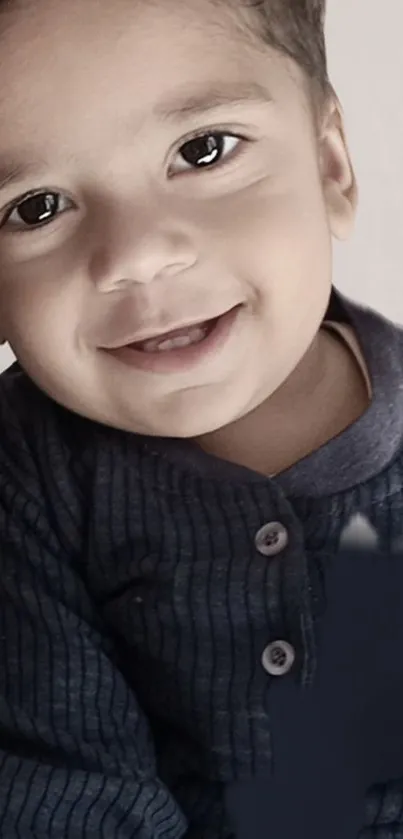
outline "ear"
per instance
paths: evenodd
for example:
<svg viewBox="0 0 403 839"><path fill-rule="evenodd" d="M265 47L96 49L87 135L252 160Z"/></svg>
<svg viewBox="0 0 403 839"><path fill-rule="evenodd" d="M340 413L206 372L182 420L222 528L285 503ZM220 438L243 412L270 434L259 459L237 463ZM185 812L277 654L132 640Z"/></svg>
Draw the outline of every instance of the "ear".
<svg viewBox="0 0 403 839"><path fill-rule="evenodd" d="M358 190L355 176L347 145L342 110L337 97L332 96L326 106L320 131L319 143L320 147L320 165L323 190L331 231L334 237L340 240L346 240L353 230L358 200Z"/></svg>

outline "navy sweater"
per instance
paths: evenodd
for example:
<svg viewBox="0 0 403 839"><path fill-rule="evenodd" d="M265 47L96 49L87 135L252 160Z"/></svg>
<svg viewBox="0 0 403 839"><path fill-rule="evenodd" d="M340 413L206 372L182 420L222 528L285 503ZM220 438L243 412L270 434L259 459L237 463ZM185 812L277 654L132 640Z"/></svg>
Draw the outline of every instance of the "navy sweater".
<svg viewBox="0 0 403 839"><path fill-rule="evenodd" d="M403 331L387 320L333 292L331 317L352 322L368 365L374 397L366 413L344 433L272 480L205 454L190 442L143 438L91 422L62 408L41 392L16 364L0 376L0 837L10 839L178 839L403 839ZM377 540L377 549L346 550L357 512Z"/></svg>

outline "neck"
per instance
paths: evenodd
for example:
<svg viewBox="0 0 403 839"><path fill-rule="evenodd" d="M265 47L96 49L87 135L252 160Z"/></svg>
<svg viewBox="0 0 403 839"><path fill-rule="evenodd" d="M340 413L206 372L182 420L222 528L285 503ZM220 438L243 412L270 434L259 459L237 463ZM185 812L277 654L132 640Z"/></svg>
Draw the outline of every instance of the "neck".
<svg viewBox="0 0 403 839"><path fill-rule="evenodd" d="M200 437L196 442L207 452L228 461L244 466L267 476L278 474L319 448L345 429L361 415L368 405L368 396L361 372L350 351L329 331L321 329L307 353L291 375L274 394L249 414L228 426L210 434Z"/></svg>

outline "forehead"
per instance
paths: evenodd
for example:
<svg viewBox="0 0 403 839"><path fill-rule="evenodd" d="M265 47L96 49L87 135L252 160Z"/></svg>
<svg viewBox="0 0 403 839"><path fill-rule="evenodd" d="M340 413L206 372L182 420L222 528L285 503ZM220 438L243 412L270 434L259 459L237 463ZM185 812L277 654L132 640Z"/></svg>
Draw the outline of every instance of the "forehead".
<svg viewBox="0 0 403 839"><path fill-rule="evenodd" d="M97 143L125 143L150 124L181 126L214 108L236 105L269 106L281 101L295 83L290 77L290 69L275 51L256 46L247 30L242 37L242 21L223 3L165 0L160 3L130 0L54 0L13 0L9 14L0 15L0 70L3 82L0 92L0 158L12 146L32 148L35 155L71 157L76 147L93 149Z"/></svg>
<svg viewBox="0 0 403 839"><path fill-rule="evenodd" d="M164 103L164 95L172 101L171 92L189 82L194 83L195 93L203 95L202 82L207 81L214 96L224 98L225 92L220 93L220 81L228 89L231 81L240 87L240 97L257 96L252 88L260 86L259 96L281 77L280 61L274 52L257 41L253 42L248 29L227 5L225 0L217 6L205 1L162 0L161 4L131 0L68 0L23 0L12 0L9 13L0 15L0 68L3 83L0 92L0 105L9 106L15 101L20 105L29 102L31 109L38 110L41 101L56 101L66 107L81 99L104 98L111 102L111 93L116 102L128 91L138 112L146 101L155 115L162 120L169 116L168 111L179 107L185 114L183 101ZM193 99L192 85L189 84L189 99Z"/></svg>

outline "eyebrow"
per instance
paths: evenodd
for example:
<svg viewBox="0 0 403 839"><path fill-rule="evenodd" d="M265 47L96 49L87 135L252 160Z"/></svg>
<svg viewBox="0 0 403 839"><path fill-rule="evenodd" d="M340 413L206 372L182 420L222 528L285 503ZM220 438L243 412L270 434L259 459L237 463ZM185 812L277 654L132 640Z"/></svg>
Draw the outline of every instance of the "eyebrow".
<svg viewBox="0 0 403 839"><path fill-rule="evenodd" d="M18 162L14 159L6 158L2 158L0 161L0 191L6 187L30 176L37 176L42 171L46 172L46 161L42 159L37 161L34 163L24 163Z"/></svg>
<svg viewBox="0 0 403 839"><path fill-rule="evenodd" d="M207 89L193 91L187 88L181 93L177 93L168 101L158 105L154 108L154 115L167 122L178 122L190 116L198 115L225 106L236 106L248 104L261 105L273 104L273 100L266 88L258 82L232 82L220 86L216 84Z"/></svg>
<svg viewBox="0 0 403 839"><path fill-rule="evenodd" d="M189 118L205 114L223 107L236 107L248 105L273 105L273 99L266 88L257 82L232 82L220 86L216 84L207 89L189 89L188 85L181 93L176 92L169 100L155 106L153 110L153 115L165 123L180 123ZM0 190L6 187L32 175L38 175L41 170L46 171L48 165L45 159L38 160L34 163L22 163L15 160L3 158L0 162Z"/></svg>

